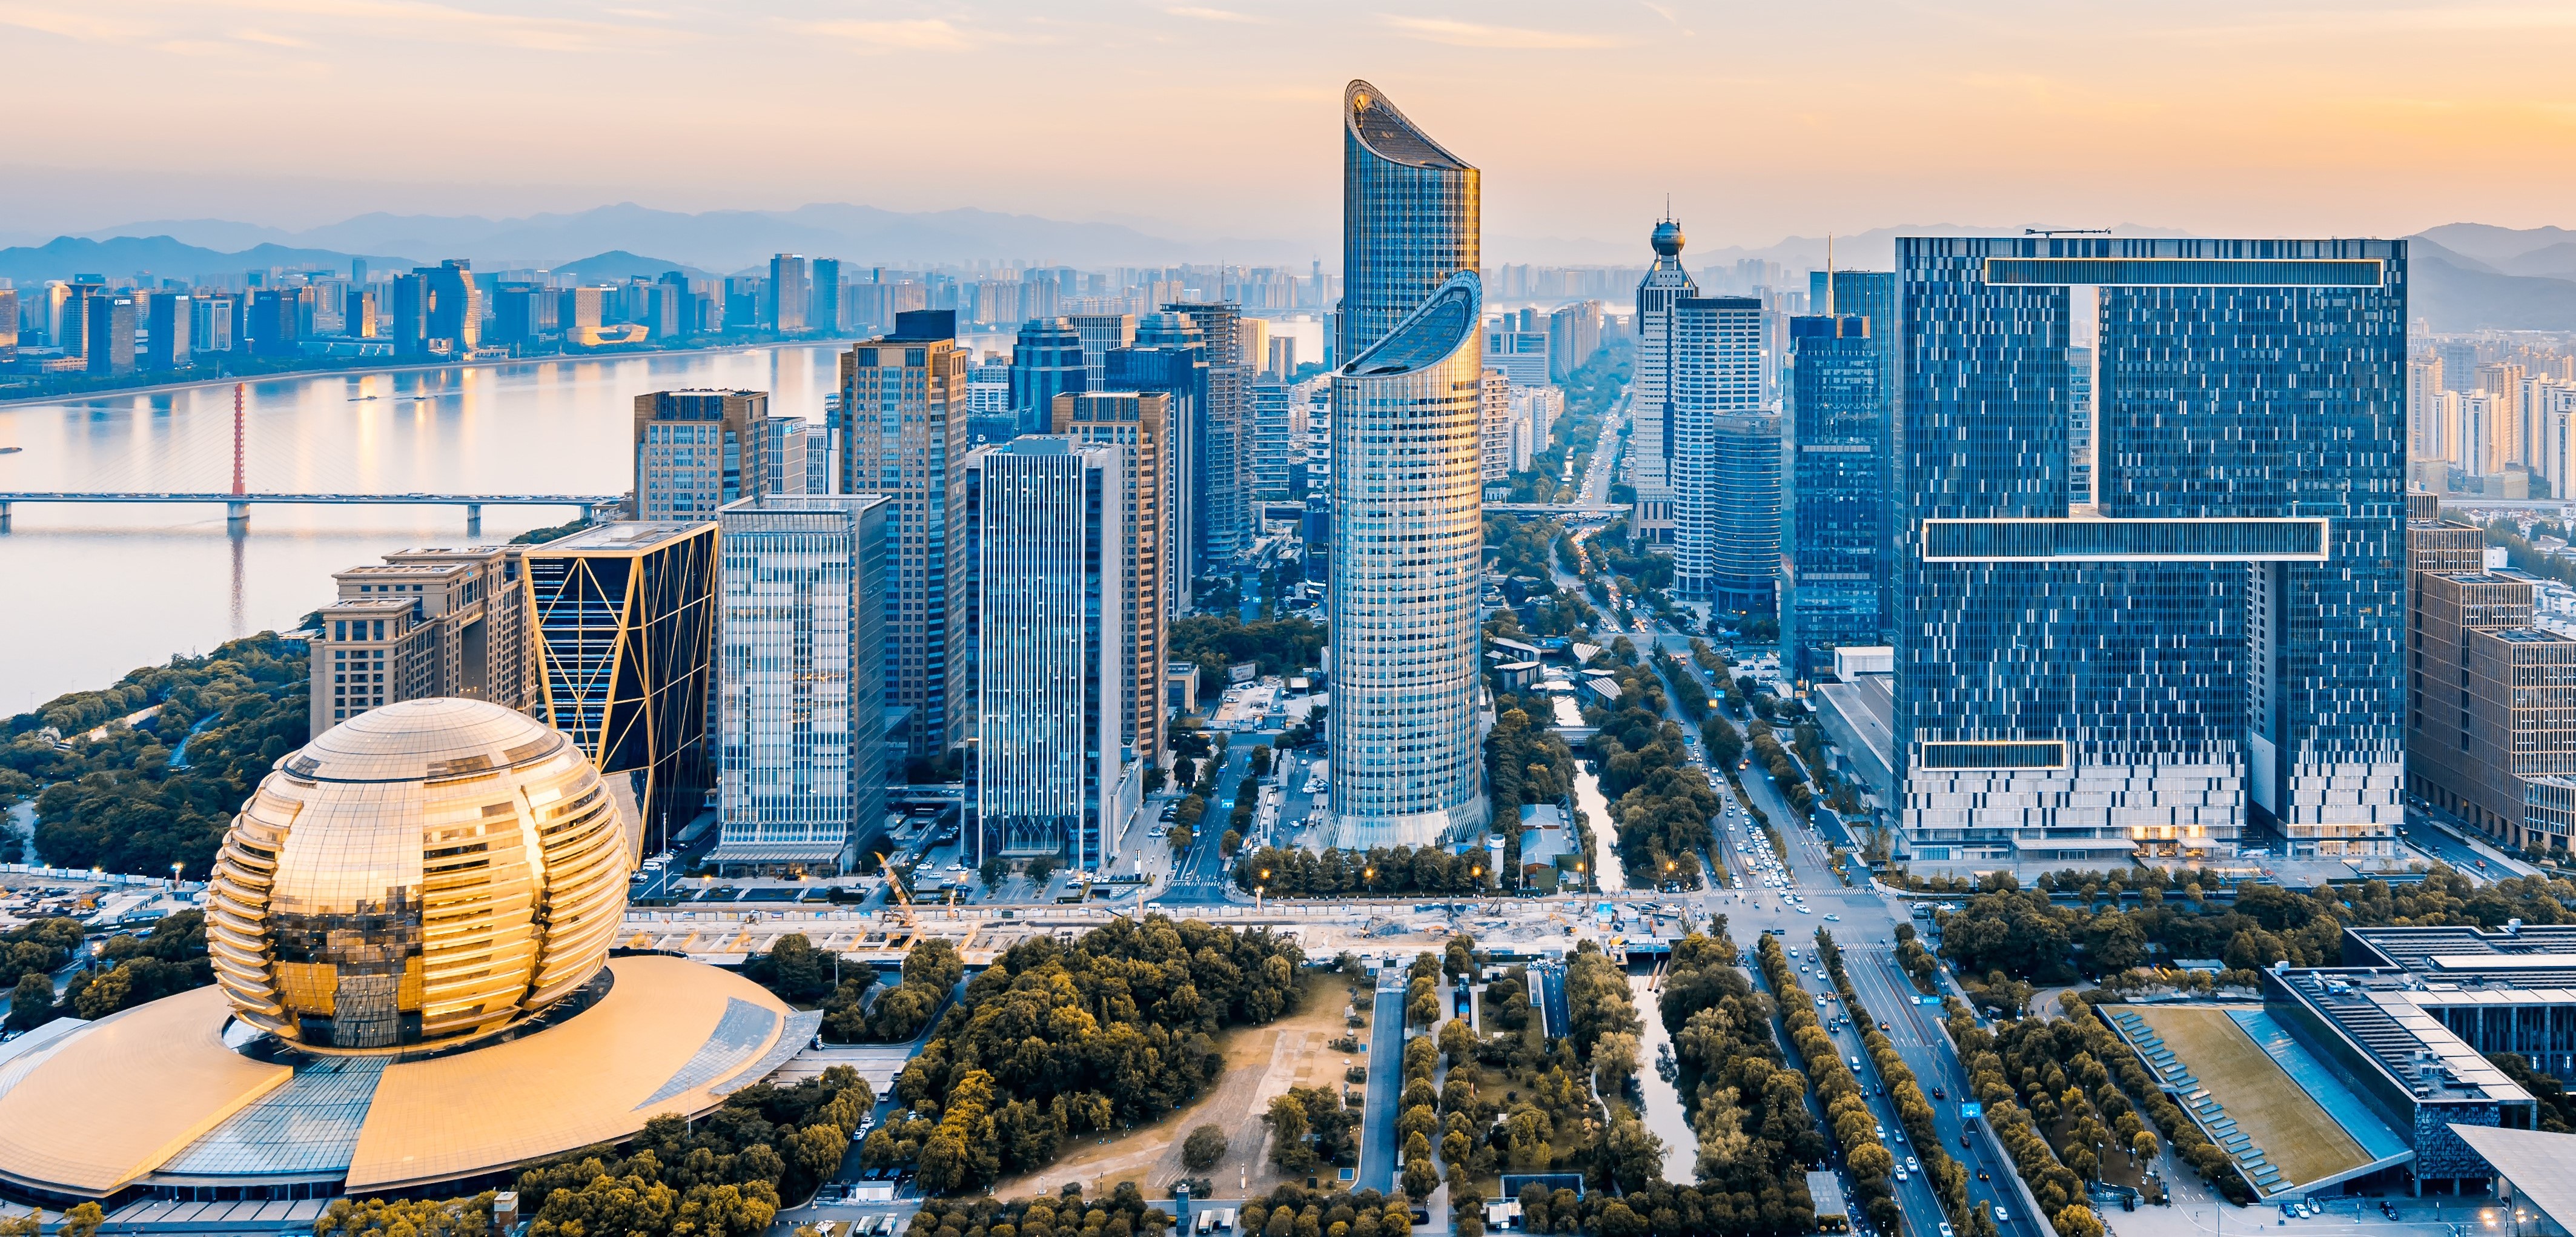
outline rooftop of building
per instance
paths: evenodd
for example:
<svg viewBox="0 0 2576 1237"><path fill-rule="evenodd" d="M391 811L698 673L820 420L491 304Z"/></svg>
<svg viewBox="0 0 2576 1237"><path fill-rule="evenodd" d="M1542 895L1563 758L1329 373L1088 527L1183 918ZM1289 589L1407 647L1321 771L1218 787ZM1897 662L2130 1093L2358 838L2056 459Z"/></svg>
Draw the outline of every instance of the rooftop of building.
<svg viewBox="0 0 2576 1237"><path fill-rule="evenodd" d="M2576 1231L2576 1176L2568 1173L2568 1166L2576 1161L2576 1134L2454 1123L2448 1127L2513 1186L2514 1203L2533 1207L2555 1223L2559 1231ZM2525 1231L2522 1223L2515 1223L2516 1232Z"/></svg>
<svg viewBox="0 0 2576 1237"><path fill-rule="evenodd" d="M1410 121L1384 97L1384 93L1365 81L1353 80L1346 89L1346 115L1350 132L1373 153L1392 161L1418 167L1457 171L1472 170L1471 166L1443 148Z"/></svg>
<svg viewBox="0 0 2576 1237"><path fill-rule="evenodd" d="M382 611L388 613L408 613L419 605L418 599L407 596L398 598L390 596L363 596L354 598L340 599L326 603L320 609L325 612L344 614L355 612Z"/></svg>
<svg viewBox="0 0 2576 1237"><path fill-rule="evenodd" d="M543 1156L623 1139L661 1112L693 1116L774 1070L812 1035L816 1022L730 972L673 958L637 957L610 962L615 980L595 1005L519 1038L467 1051L413 1058L327 1058L277 1051L230 1020L221 988L198 988L91 1022L61 1019L0 1049L16 1081L0 1098L0 1175L50 1193L102 1197L132 1185L238 1188L311 1181L355 1192L393 1190L501 1171Z"/></svg>
<svg viewBox="0 0 2576 1237"><path fill-rule="evenodd" d="M2422 974L2445 974L2480 968L2501 969L2512 966L2514 958L2561 957L2576 959L2576 924L2528 925L2514 919L2501 928L2487 929L2471 925L2366 927L2347 927L2345 939L2363 946L2376 964Z"/></svg>
<svg viewBox="0 0 2576 1237"><path fill-rule="evenodd" d="M2567 643L2576 644L2576 640L2553 631L2529 627L2482 629L2479 634L2492 638L2518 644L2538 644Z"/></svg>
<svg viewBox="0 0 2576 1237"><path fill-rule="evenodd" d="M335 572L334 579L341 579L362 576L377 578L389 577L401 579L434 579L467 573L474 569L472 564L460 562L389 562L373 564L363 564Z"/></svg>
<svg viewBox="0 0 2576 1237"><path fill-rule="evenodd" d="M531 553L546 554L568 552L638 552L652 550L713 530L716 526L710 521L617 521L593 526L530 548Z"/></svg>
<svg viewBox="0 0 2576 1237"><path fill-rule="evenodd" d="M2529 1095L2410 996L2415 977L2381 971L2283 969L2266 976L2330 1024L2365 1055L2395 1086L2412 1092L2419 1102L2469 1102L2530 1103Z"/></svg>
<svg viewBox="0 0 2576 1237"><path fill-rule="evenodd" d="M1814 690L1823 701L1839 713L1859 738L1884 761L1892 761L1895 708L1892 691L1893 674L1857 674L1849 681L1820 683Z"/></svg>

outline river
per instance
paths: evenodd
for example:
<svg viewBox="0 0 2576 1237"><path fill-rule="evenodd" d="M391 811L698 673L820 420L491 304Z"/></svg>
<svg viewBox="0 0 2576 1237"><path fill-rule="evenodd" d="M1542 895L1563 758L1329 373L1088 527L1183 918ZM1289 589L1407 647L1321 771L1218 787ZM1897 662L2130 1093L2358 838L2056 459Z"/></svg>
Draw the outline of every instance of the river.
<svg viewBox="0 0 2576 1237"><path fill-rule="evenodd" d="M631 488L631 400L639 393L692 386L769 390L773 412L821 421L824 395L836 386L838 344L281 377L250 382L247 390L245 483L253 492L386 492L621 493ZM0 575L17 593L0 613L0 715L24 711L66 691L105 687L127 671L262 629L287 629L332 596L331 573L406 547L465 544L464 512L456 507L252 507L246 534L229 536L221 506L18 505L0 547ZM232 387L212 385L0 408L0 464L0 491L226 491L232 483ZM493 542L574 518L571 508L486 507L481 541Z"/></svg>
<svg viewBox="0 0 2576 1237"><path fill-rule="evenodd" d="M1675 1086L1655 1068L1671 1038L1663 1025L1651 976L1630 975L1633 998L1644 1027L1638 1077L1644 1099L1643 1122L1662 1140L1664 1148L1664 1178L1677 1186L1695 1182L1696 1137Z"/></svg>
<svg viewBox="0 0 2576 1237"><path fill-rule="evenodd" d="M1624 872L1617 852L1616 833L1611 821L1606 800L1601 793L1597 776L1585 765L1579 765L1576 780L1576 802L1595 841L1596 885L1599 892L1625 892Z"/></svg>

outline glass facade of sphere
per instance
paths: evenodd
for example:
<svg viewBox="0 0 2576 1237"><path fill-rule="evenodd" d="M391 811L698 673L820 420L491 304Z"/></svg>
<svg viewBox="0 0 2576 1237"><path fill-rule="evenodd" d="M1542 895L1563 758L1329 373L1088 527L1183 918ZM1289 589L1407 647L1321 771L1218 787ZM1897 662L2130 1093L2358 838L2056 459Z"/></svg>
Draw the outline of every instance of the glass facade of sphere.
<svg viewBox="0 0 2576 1237"><path fill-rule="evenodd" d="M220 849L207 905L208 944L217 981L241 1020L310 1049L369 1050L462 1040L496 1032L576 992L601 968L623 912L635 855L632 810L567 735L498 705L455 697L399 702L343 722L277 765L235 818Z"/></svg>

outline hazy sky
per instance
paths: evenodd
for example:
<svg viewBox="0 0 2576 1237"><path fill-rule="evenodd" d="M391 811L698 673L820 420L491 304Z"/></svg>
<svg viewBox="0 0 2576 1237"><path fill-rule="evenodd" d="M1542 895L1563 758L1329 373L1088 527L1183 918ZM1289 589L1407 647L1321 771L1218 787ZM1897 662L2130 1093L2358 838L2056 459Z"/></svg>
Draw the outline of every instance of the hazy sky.
<svg viewBox="0 0 2576 1237"><path fill-rule="evenodd" d="M908 210L971 206L1068 218L1145 220L1148 231L1331 241L1338 235L1339 91L1362 76L1485 174L1488 260L1546 257L1541 237L1636 248L1668 191L1697 248L1909 223L2153 225L2205 233L2393 235L2460 219L2523 227L2576 221L2576 3L2231 0L1997 2L1361 4L1344 2L658 3L653 0L0 0L14 114L0 172L0 229L38 233L154 218L225 217L295 228L366 211L507 214L625 201L685 211L847 201Z"/></svg>

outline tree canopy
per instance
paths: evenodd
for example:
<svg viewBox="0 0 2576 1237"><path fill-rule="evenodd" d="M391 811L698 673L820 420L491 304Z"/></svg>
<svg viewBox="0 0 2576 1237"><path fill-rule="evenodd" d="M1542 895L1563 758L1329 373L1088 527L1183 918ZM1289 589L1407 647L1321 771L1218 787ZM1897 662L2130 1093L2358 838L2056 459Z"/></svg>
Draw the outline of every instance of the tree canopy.
<svg viewBox="0 0 2576 1237"><path fill-rule="evenodd" d="M1223 1070L1212 1035L1227 1025L1267 1023L1290 1011L1301 992L1295 976L1303 956L1292 941L1261 931L1237 933L1196 921L1176 922L1159 915L1097 928L1068 947L1047 936L1022 940L971 982L894 1086L903 1107L867 1138L862 1157L871 1165L917 1164L924 1188L942 1194L977 1190L1006 1173L1036 1169L1052 1162L1067 1137L1152 1119L1193 1098Z"/></svg>

